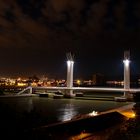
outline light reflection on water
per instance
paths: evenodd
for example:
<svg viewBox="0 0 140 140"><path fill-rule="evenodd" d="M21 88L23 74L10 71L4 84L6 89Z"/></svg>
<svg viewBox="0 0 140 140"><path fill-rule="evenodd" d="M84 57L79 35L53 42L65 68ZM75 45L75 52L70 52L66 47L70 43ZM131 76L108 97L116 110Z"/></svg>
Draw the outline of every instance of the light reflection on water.
<svg viewBox="0 0 140 140"><path fill-rule="evenodd" d="M31 112L33 109L33 101L31 97L27 102L27 112Z"/></svg>
<svg viewBox="0 0 140 140"><path fill-rule="evenodd" d="M66 121L70 120L75 116L78 114L78 110L76 108L73 104L64 104L66 105L62 106L62 108L58 109L59 115L58 116L58 120L61 121Z"/></svg>

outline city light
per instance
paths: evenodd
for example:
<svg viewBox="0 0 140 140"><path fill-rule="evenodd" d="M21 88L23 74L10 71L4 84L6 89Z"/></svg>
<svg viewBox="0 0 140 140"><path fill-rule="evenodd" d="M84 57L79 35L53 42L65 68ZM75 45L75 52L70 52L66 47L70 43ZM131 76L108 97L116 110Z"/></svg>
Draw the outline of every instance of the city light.
<svg viewBox="0 0 140 140"><path fill-rule="evenodd" d="M135 112L131 110L125 110L127 111L119 112L128 118L135 118L136 116Z"/></svg>
<svg viewBox="0 0 140 140"><path fill-rule="evenodd" d="M75 82L79 85L82 83L80 82L82 81L78 80Z"/></svg>

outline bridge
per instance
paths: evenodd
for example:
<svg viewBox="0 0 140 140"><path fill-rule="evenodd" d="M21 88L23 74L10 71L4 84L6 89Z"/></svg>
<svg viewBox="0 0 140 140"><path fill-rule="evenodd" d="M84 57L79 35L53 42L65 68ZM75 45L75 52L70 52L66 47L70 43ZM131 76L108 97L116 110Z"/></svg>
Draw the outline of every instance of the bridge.
<svg viewBox="0 0 140 140"><path fill-rule="evenodd" d="M34 87L30 86L23 90L18 93L19 94L21 94L28 90L29 90L29 94L32 94L33 92L33 90L37 90L41 89L45 90L49 91L47 90L61 91L64 95L68 97L72 97L75 96L74 91L93 91L110 92L122 92L124 93L122 97L116 97L116 100L127 100L133 98L133 94L139 92L140 92L140 89L130 88L130 53L129 51L125 51L124 54L124 61L123 59L124 67L124 88L112 88L96 87L73 87L73 74L74 62L73 57L70 53L68 54L67 55L67 86L65 87Z"/></svg>

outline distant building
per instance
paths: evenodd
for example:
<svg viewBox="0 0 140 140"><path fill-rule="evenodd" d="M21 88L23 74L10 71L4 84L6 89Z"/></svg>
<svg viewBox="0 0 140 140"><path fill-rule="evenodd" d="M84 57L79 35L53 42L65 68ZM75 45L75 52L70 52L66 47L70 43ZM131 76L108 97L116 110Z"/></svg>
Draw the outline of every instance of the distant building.
<svg viewBox="0 0 140 140"><path fill-rule="evenodd" d="M93 80L84 80L83 83L84 86L93 86L92 81Z"/></svg>
<svg viewBox="0 0 140 140"><path fill-rule="evenodd" d="M124 81L122 80L108 80L110 81L106 81L107 86L112 87L123 87L124 85Z"/></svg>
<svg viewBox="0 0 140 140"><path fill-rule="evenodd" d="M93 77L92 82L93 80L93 85L100 86L106 85L105 84L105 79L104 75L97 73L99 74L94 74Z"/></svg>

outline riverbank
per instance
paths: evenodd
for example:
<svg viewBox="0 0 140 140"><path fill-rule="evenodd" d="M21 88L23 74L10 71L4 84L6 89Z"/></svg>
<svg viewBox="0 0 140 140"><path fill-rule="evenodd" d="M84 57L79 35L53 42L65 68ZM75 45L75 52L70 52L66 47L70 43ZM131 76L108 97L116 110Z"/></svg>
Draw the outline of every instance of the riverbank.
<svg viewBox="0 0 140 140"><path fill-rule="evenodd" d="M63 95L59 95L51 93L47 93L33 94L16 94L18 93L13 94L9 93L11 94L5 94L0 96L0 98L4 98L17 97L38 97L43 98L41 97L46 98L62 99L65 98ZM88 96L87 95L80 97L76 97L78 96L73 97L73 99L82 100L95 100L110 101L115 101L115 97L114 99L115 96L110 96L106 95L108 96L102 95L98 94L100 95L96 95Z"/></svg>
<svg viewBox="0 0 140 140"><path fill-rule="evenodd" d="M98 116L92 117L82 118L66 122L57 124L55 125L48 126L44 126L39 128L34 129L26 133L25 136L30 139L42 139L44 138L50 140L50 139L57 140L64 140L71 139L77 135L81 135L81 132L83 136L82 136L83 138L89 136L87 137L91 137L93 134L113 126L114 125L116 125L122 122L126 119L126 117L117 112L109 112L111 113L102 114Z"/></svg>

